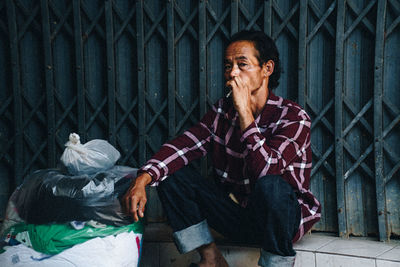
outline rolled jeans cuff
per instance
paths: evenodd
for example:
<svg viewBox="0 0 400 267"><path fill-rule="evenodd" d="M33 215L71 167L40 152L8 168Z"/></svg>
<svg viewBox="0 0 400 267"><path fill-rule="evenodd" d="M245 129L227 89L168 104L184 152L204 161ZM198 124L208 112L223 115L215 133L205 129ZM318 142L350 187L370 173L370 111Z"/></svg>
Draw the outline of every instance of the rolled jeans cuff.
<svg viewBox="0 0 400 267"><path fill-rule="evenodd" d="M261 249L260 256L258 263L259 266L266 267L293 267L294 265L295 260L295 256L282 256L274 254L268 252L263 249Z"/></svg>
<svg viewBox="0 0 400 267"><path fill-rule="evenodd" d="M174 240L179 252L182 254L193 250L203 245L208 244L214 242L214 240L209 230L208 225L206 220L204 220L199 223L188 227L182 230L173 233Z"/></svg>

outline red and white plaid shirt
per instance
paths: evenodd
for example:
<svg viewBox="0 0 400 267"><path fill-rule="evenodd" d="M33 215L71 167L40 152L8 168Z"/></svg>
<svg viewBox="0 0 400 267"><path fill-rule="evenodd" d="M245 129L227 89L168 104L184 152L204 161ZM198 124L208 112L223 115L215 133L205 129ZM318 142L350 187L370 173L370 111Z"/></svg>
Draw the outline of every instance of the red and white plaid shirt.
<svg viewBox="0 0 400 267"><path fill-rule="evenodd" d="M218 181L222 183L228 192L232 192L242 206L246 206L248 197L257 179L268 174L279 175L292 186L298 198L302 213L300 227L293 241L299 240L321 217L321 205L309 190L310 176L312 164L312 155L310 143L310 130L311 122L309 117L306 113L298 104L274 95L271 91L267 102L262 112L249 127L242 132L240 128L238 114L234 108L231 99L225 98L220 99L198 124L192 127L176 138L162 146L160 150L139 170L149 173L152 177L151 185L156 185L165 178L197 158L205 156L208 152L212 152L213 162Z"/></svg>

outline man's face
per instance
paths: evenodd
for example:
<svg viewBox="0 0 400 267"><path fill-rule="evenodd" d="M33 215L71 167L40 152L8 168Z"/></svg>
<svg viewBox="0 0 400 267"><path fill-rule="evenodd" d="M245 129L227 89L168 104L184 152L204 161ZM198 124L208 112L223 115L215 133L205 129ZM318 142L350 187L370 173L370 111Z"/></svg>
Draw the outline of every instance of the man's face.
<svg viewBox="0 0 400 267"><path fill-rule="evenodd" d="M230 44L227 48L225 52L224 67L225 72L224 75L227 82L237 76L240 77L250 91L253 92L259 88L265 78L265 72L264 67L261 67L257 58L258 52L255 48L253 43L248 41L238 41Z"/></svg>

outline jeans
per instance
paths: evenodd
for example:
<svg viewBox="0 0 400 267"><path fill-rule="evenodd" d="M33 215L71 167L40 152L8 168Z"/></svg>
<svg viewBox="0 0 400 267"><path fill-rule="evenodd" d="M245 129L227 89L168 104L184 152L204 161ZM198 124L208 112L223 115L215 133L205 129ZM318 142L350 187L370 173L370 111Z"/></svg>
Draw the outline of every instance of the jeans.
<svg viewBox="0 0 400 267"><path fill-rule="evenodd" d="M174 240L180 253L185 253L206 244L214 242L207 226L209 226L227 238L234 242L258 245L262 248L261 258L259 264L261 264L263 255L271 256L294 256L295 252L292 246L292 240L298 230L300 222L300 207L293 189L281 176L270 175L259 178L253 189L246 207L242 207L233 201L226 192L209 182L189 167L185 167L161 182L158 187L158 193L162 204L174 233ZM264 264L261 266L274 266ZM263 260L268 263L268 258Z"/></svg>

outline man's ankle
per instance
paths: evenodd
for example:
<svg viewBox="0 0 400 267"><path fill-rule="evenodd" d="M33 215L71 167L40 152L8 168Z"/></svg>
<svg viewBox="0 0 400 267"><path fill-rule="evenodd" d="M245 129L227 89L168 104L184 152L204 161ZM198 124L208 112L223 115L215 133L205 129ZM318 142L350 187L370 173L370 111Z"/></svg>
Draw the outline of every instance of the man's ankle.
<svg viewBox="0 0 400 267"><path fill-rule="evenodd" d="M226 261L222 254L214 242L211 243L206 245L201 246L197 249L200 255L201 259L199 265L200 266L228 266Z"/></svg>
<svg viewBox="0 0 400 267"><path fill-rule="evenodd" d="M220 254L219 250L216 245L215 242L211 242L213 243L207 244L202 246L197 249L202 259L205 258L205 259L212 258Z"/></svg>

